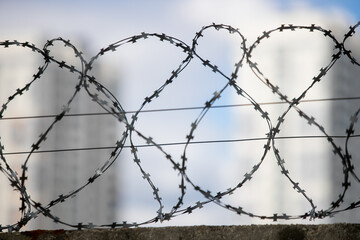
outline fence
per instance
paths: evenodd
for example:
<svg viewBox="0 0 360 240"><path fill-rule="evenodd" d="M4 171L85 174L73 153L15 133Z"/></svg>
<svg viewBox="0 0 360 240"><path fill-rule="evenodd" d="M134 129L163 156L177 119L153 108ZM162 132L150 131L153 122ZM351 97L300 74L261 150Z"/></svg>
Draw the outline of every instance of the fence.
<svg viewBox="0 0 360 240"><path fill-rule="evenodd" d="M7 178L12 188L21 194L21 217L16 224L0 225L0 230L18 231L34 218L41 214L57 222L76 229L93 228L137 227L155 222L169 220L183 214L189 214L209 203L214 203L227 210L239 214L255 218L277 220L282 219L289 220L303 218L315 219L329 217L340 212L358 208L360 203L356 198L349 206L343 206L342 202L350 186L350 177L359 182L360 180L355 170L348 145L349 140L353 137L358 137L355 132L355 126L357 122L360 108L352 115L345 137L346 141L344 149L335 143L334 138L315 118L302 111L299 106L307 93L321 80L340 58L349 58L354 65L360 66L359 61L346 46L346 41L354 35L360 24L360 22L350 28L349 32L340 40L335 37L331 31L315 25L306 26L284 25L265 32L252 44L248 46L245 38L239 30L228 25L214 24L203 27L195 36L190 45L177 38L165 34L149 33L143 33L121 40L101 49L97 54L88 61L84 58L83 54L70 41L59 38L48 40L42 49L30 43L6 40L0 43L5 48L27 48L42 57L44 62L26 85L16 90L1 107L0 114L0 119L5 119L4 115L11 106L12 101L19 98L27 92L31 92L32 85L40 79L50 64L55 64L60 68L68 70L79 78L73 93L64 106L61 112L55 116L52 122L33 144L22 165L22 170L19 174L13 170L7 160L7 153L1 143L0 151L1 161L0 170ZM115 143L109 157L82 186L68 193L64 193L47 204L41 203L30 197L27 191L27 169L33 154L41 151L41 147L54 127L68 115L74 99L80 91L86 91L90 100L97 103L124 126L124 131L121 138ZM218 100L226 89L232 89L241 97L247 100L266 123L268 130L265 145L260 159L238 184L218 193L214 194L195 183L187 174L188 146L194 143L195 133L203 118ZM52 207L69 199L100 178L114 163L124 148L130 148L136 165L153 192L153 196L159 207L153 218L139 223L117 222L100 225L78 223L74 224L66 222L51 213ZM185 141L183 153L180 159L176 159L164 150L164 145L156 142L151 136L147 136L137 129L135 124L144 108L156 98L160 98L164 89L175 82L177 78L193 59L198 59L206 68L224 78L226 82L222 88L206 101L200 113L191 125ZM93 66L101 57L119 49L124 45L137 43L148 39L157 39L165 44L170 44L186 54L180 65L172 71L170 77L150 95L145 97L143 102L137 111L129 119L120 102L111 91L105 87L90 73ZM331 145L335 154L340 158L343 169L343 180L342 191L327 209L316 210L316 205L300 184L293 179L285 165L285 161L275 143L281 126L291 109L297 111L300 117L319 130ZM334 43L335 52L325 67L321 68L307 88L297 97L293 99L289 99L284 92L262 73L261 69L252 58L253 51L270 37L281 32L292 32L295 31L319 32ZM275 156L281 172L299 194L308 201L311 207L308 212L299 215L275 214L269 216L257 215L247 211L240 206L234 206L223 202L222 198L233 193L252 179L254 174L261 166L265 158L271 152ZM169 212L164 212L162 200L157 187L153 182L149 173L145 171L138 153L139 146L135 145L132 140L133 136L137 136L143 139L149 145L157 149L181 177L179 185L180 193L178 200ZM243 52L230 76L226 75L220 68L208 60L202 58L197 52L198 41L202 37L204 32L209 30L226 31L230 34L237 35L241 40L240 46ZM288 105L287 110L280 115L277 122L272 122L267 112L243 89L237 83L238 72L244 65L248 65L257 78L265 84L274 95L278 96L281 102ZM51 46L56 42L61 42L68 48L72 49L76 57L80 61L81 69L51 56ZM195 205L183 206L183 202L187 187L191 187L205 197L207 201L198 201ZM130 145L125 145L126 139L130 139Z"/></svg>

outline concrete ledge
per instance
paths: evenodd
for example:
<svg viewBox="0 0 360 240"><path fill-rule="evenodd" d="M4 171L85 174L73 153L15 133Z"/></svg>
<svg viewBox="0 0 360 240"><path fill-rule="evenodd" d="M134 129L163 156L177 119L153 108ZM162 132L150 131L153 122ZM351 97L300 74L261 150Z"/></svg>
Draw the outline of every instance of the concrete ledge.
<svg viewBox="0 0 360 240"><path fill-rule="evenodd" d="M157 239L180 240L207 239L207 240L230 239L251 240L310 240L316 239L337 240L360 240L360 224L332 224L330 225L262 225L240 226L202 226L180 227L149 228L115 229L109 229L73 230L69 231L61 230L50 231L40 230L26 232L12 233L0 233L0 240L48 240L52 239L61 240L69 239L80 240L91 239L128 240Z"/></svg>

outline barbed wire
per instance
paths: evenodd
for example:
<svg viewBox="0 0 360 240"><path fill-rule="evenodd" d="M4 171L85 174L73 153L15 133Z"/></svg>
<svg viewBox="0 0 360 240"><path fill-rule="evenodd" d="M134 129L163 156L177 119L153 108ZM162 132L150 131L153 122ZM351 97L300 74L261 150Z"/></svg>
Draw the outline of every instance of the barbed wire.
<svg viewBox="0 0 360 240"><path fill-rule="evenodd" d="M355 132L355 125L358 120L360 108L350 118L349 127L346 131L344 151L334 140L337 136L330 135L316 119L302 111L299 106L308 92L320 81L341 57L347 56L354 65L360 66L359 62L346 47L346 41L354 35L360 24L360 21L356 25L352 26L342 41L338 41L331 31L316 25L306 26L284 25L262 33L253 44L248 47L245 38L239 30L228 25L214 23L203 27L195 35L190 45L177 38L163 34L142 32L141 34L126 38L101 49L97 54L88 61L83 57L83 53L78 50L70 41L59 38L48 40L42 49L28 42L22 42L6 40L0 43L5 48L12 48L21 47L26 48L43 57L43 63L27 84L13 93L2 106L0 112L0 119L6 119L4 115L10 106L12 101L31 89L33 83L40 79L50 64L55 64L60 68L66 69L78 77L78 81L71 96L58 114L51 116L53 120L48 127L33 144L22 165L20 175L12 169L6 157L5 148L0 140L0 155L1 159L0 170L7 178L11 187L21 195L20 219L15 223L0 226L0 230L18 231L40 214L51 219L55 222L78 229L92 228L136 227L151 223L168 220L183 214L189 214L209 203L214 203L230 211L255 218L276 220L283 219L287 220L305 218L314 219L328 217L340 212L360 207L360 201L354 201L348 206L344 206L344 197L350 186L350 177L360 182L355 170L348 145L350 138L359 136ZM116 141L108 158L83 185L67 193L61 194L47 204L41 203L35 199L31 198L27 191L27 174L29 161L33 154L38 152L55 125L59 123L69 112L74 98L81 91L85 91L91 100L95 102L125 126L122 137ZM241 181L225 190L214 194L196 184L187 174L188 152L188 147L195 143L194 138L196 130L208 112L221 97L225 89L233 89L238 96L246 100L262 118L266 124L268 129L263 150L260 160L246 173ZM75 224L67 222L52 214L51 209L59 203L65 202L101 177L114 163L124 148L129 148L134 159L134 163L152 190L154 199L158 205L158 209L152 218L142 222L129 223L125 221L96 225L92 223L87 224L79 223ZM196 119L192 123L184 142L179 143L184 146L181 157L178 161L163 149L164 144L156 142L151 136L147 136L137 129L136 123L145 106L149 105L155 98L159 98L166 87L172 84L193 59L198 59L205 67L222 77L225 81L223 87L214 93L205 103ZM172 71L170 77L150 95L145 97L138 110L132 113L130 118L116 97L94 77L90 73L95 62L103 56L111 53L128 44L134 44L149 39L156 39L173 46L184 52L186 56L177 68ZM310 125L318 129L327 140L343 166L343 178L342 189L337 198L333 200L328 208L320 210L316 210L316 205L299 183L293 180L277 147L276 140L282 137L277 136L288 113L292 108ZM251 57L254 50L271 36L283 32L292 32L299 31L317 32L322 34L333 42L335 52L326 66L320 69L319 73L313 78L311 83L297 98L289 99L278 86L274 85L262 72L257 64ZM306 213L295 215L282 214L264 215L258 215L248 211L240 206L231 205L223 201L223 197L230 195L250 181L261 166L265 158L269 154L271 149L275 157L281 173L292 185L294 190L307 200L311 207ZM143 167L137 150L142 146L134 145L133 136L141 137L149 145L160 151L176 172L180 175L179 196L169 212L165 212L159 190L153 182L151 176ZM242 51L232 73L228 76L217 66L197 53L198 40L203 37L203 33L210 30L226 31L230 34L238 36L241 41L239 46ZM243 89L237 83L238 71L247 64L257 78L265 84L274 94L280 98L281 103L288 105L287 109L279 116L277 122L272 122L268 113ZM66 48L72 49L81 67L77 68L50 55L53 44L58 42L64 44ZM206 200L197 202L189 206L184 206L183 202L187 187L191 187L204 196ZM129 145L124 145L128 138Z"/></svg>

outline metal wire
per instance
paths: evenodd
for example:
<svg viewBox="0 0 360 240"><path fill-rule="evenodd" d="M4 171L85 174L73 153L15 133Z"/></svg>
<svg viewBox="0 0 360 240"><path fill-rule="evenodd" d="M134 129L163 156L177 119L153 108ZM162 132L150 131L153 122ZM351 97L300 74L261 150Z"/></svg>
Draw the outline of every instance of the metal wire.
<svg viewBox="0 0 360 240"><path fill-rule="evenodd" d="M200 110L204 108L201 106L194 107L190 107L172 108L165 108L155 109L143 110L139 112L141 113L165 112L175 111L179 111ZM300 101L300 103L306 102L309 103L314 102L335 101L339 101L360 100L360 97L342 97L340 98L333 98L313 99L309 99ZM5 117L0 119L0 120L21 120L28 119L49 118L53 118L57 116L54 114L50 114L46 115L41 115L23 116ZM105 112L98 113L85 113L69 114L65 114L64 117L70 117L91 116L110 115L113 113ZM215 105L210 107L210 109L228 108L241 107L252 106L252 104L234 104L230 105ZM257 103L261 106L264 105L268 105L287 104L284 102L279 101L275 102L269 102ZM134 110L124 112L124 114L133 114L138 112Z"/></svg>
<svg viewBox="0 0 360 240"><path fill-rule="evenodd" d="M181 40L164 34L152 33L143 33L121 40L101 49L98 53L87 62L83 55L70 41L59 38L48 40L42 50L31 43L6 40L0 43L5 48L26 48L43 57L44 62L32 79L23 87L16 90L1 107L0 114L0 119L4 119L4 113L10 108L9 103L31 89L32 84L40 79L46 70L49 64L55 64L59 67L65 69L78 76L78 82L73 93L60 113L54 116L52 122L43 134L34 142L23 163L20 174L14 171L8 163L2 142L0 142L0 153L1 161L0 170L7 178L11 187L21 195L21 216L16 224L0 225L0 230L18 231L30 221L40 214L64 225L78 229L96 228L134 227L171 219L178 216L191 213L209 203L214 203L227 210L254 218L278 220L283 219L287 220L292 219L307 218L312 219L329 217L339 212L360 207L360 201L354 201L348 206L343 206L343 201L346 193L350 186L350 175L359 183L359 178L355 172L348 146L349 139L356 136L354 126L358 119L360 108L352 115L345 137L345 150L335 143L334 136L329 135L325 130L315 119L304 112L298 107L309 90L320 81L341 57L348 57L354 65L360 66L359 62L346 47L346 40L353 36L360 23L359 21L356 25L352 26L342 41L338 41L330 31L314 24L309 26L282 25L274 29L263 32L251 46L247 47L245 38L239 30L228 25L218 24L212 24L204 27L196 34L190 46ZM29 160L40 148L55 125L67 115L74 99L81 90L85 90L90 99L96 102L105 110L125 126L122 138L115 143L109 157L99 169L89 178L85 184L67 194L62 194L47 204L43 204L30 197L26 188L27 171ZM261 139L266 142L260 159L244 177L240 182L224 191L214 194L196 184L187 174L188 146L195 143L194 138L195 132L204 117L222 95L225 89L232 89L241 97L245 99L253 106L255 111L262 117L268 128L267 138ZM105 223L101 225L66 222L51 213L52 207L70 198L97 180L116 160L124 148L130 149L136 164L142 176L152 190L153 196L159 207L153 217L145 221L132 223L124 222ZM199 59L205 67L217 74L225 80L224 86L206 101L198 116L191 125L185 142L180 143L184 148L181 158L177 161L162 148L164 144L157 143L151 136L146 136L136 128L135 123L146 105L156 98L161 97L161 93L167 86L172 84L193 59ZM137 111L133 112L129 119L117 98L89 73L94 63L104 55L109 54L127 44L134 44L148 39L157 39L171 45L186 53L186 57L177 68L173 70L169 78L149 96L145 97L143 102ZM317 210L316 206L311 197L307 195L299 183L294 181L285 166L285 161L276 145L280 128L291 108L297 111L301 117L311 125L319 130L327 140L335 153L340 159L343 166L344 181L342 187L342 191L327 209ZM294 31L300 31L317 32L322 34L333 42L335 51L326 67L321 68L318 74L313 78L311 84L296 98L290 99L262 73L258 65L252 60L252 54L255 48L260 45L273 35ZM311 207L306 213L296 215L276 214L265 216L257 215L246 210L242 207L228 204L222 201L223 197L231 194L252 179L253 175L260 167L266 156L272 152L275 157L281 172L299 194L308 201ZM169 212L164 212L164 206L158 189L153 182L149 174L143 168L138 153L138 148L143 146L136 146L132 140L134 136L138 136L163 154L164 158L169 161L173 168L181 177L179 185L180 190L179 197ZM230 77L222 72L220 68L200 56L197 51L198 40L203 37L203 32L211 30L224 31L238 36L241 40L240 47L243 51ZM271 121L268 113L243 89L236 82L239 69L247 64L255 75L269 88L272 93L280 98L281 103L288 105L287 109L281 114L276 122ZM65 43L65 47L73 50L77 59L81 62L81 70L53 57L50 48L55 42ZM198 201L195 205L185 206L183 202L186 192L189 187L202 194L208 200ZM127 138L131 144L125 146Z"/></svg>
<svg viewBox="0 0 360 240"><path fill-rule="evenodd" d="M109 150L113 149L113 146L99 146L95 147L71 148L40 150L33 152L33 154L46 153L66 152L79 151L103 150ZM189 143L190 145L199 144L211 144L228 143L243 142L262 141L268 139L264 137L258 137L256 138L230 139L216 140L193 141ZM316 139L327 138L327 136L315 135L309 135L305 136L291 136L275 137L274 139L278 140L301 139ZM188 142L169 142L165 143L158 143L158 146L169 146L186 145ZM20 155L29 154L32 152L26 151L19 151L17 152L4 152L3 155ZM346 139L348 136L340 136L330 136L331 138L336 139ZM138 148L151 147L155 147L152 145L146 145L137 145L134 147ZM360 135L351 135L350 138L360 137ZM131 148L131 145L124 145L123 148Z"/></svg>

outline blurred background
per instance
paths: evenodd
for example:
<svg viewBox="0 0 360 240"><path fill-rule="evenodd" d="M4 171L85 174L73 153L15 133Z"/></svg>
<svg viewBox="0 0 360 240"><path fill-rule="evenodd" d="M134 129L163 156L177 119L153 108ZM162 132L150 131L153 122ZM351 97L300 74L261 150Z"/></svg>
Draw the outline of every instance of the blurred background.
<svg viewBox="0 0 360 240"><path fill-rule="evenodd" d="M11 40L31 43L41 48L51 39L60 37L71 42L88 61L102 49L115 42L140 33L164 33L191 45L196 33L204 26L214 23L231 25L242 33L249 47L265 31L287 24L307 26L314 24L330 30L340 43L350 28L360 20L360 4L357 0L339 1L285 1L281 0L227 1L190 0L176 1L10 1L0 0L0 41ZM55 126L39 150L45 152L31 154L28 167L27 191L33 199L46 205L53 199L82 185L109 157L115 144L122 136L125 126L107 113L82 90L74 99L69 113L82 115L66 117ZM261 158L268 126L248 100L238 95L234 89L227 88L205 116L194 133L196 142L218 142L192 144L187 147L187 174L195 184L214 193L236 186ZM50 211L62 220L75 225L79 223L107 224L124 221L142 223L157 216L158 204L154 199L153 190L144 179L129 148L124 148L114 165L102 176L74 197L53 207ZM205 67L199 59L193 59L184 71L153 101L139 115L135 126L144 136L151 137L158 144L173 143L162 147L179 164L191 125L199 115L205 103L226 85L227 79ZM179 48L154 38L150 38L119 47L116 51L107 53L95 60L91 74L119 100L129 119L145 100L170 77L187 55ZM47 129L75 91L78 76L51 63L43 76L32 85L31 89L11 102L0 120L0 134L7 162L19 173L31 147ZM332 147L320 131L292 109L286 116L276 144L290 174L314 201L318 210L329 208L341 192L343 179L341 159L334 155ZM290 99L300 96L323 67L327 66L336 52L334 43L320 32L297 30L274 33L255 48L252 55L262 73ZM345 136L350 120L359 107L360 68L343 55L319 83L312 88L299 106L302 111L311 116L332 136ZM311 206L294 188L282 173L271 150L252 179L223 201L258 215L300 215L311 210ZM14 46L0 49L0 100L1 106L17 89L25 86L43 63L43 57L28 49ZM137 148L143 169L150 175L162 198L165 213L170 211L180 195L179 185L181 178L161 152L153 146ZM242 55L241 38L226 31L207 30L197 44L197 52L203 59L207 59L225 74L230 77ZM162 223L153 223L146 226L268 224L274 222L236 214L211 203L189 214L181 215ZM268 112L273 125L288 106L254 75L246 63L238 72L237 84ZM20 195L12 189L6 176L0 175L0 225L5 226L19 221ZM55 43L50 49L51 55L81 70L81 64L73 51L62 43ZM315 221L301 220L280 223L308 223L359 222L360 215L357 209L338 214L333 217ZM66 228L40 215L23 229L51 229ZM188 184L183 208L206 200ZM344 200L344 207L359 200L359 184L350 178L352 185ZM355 58L360 59L360 40L357 32L346 44ZM358 139L354 137L349 144L356 171L360 166L356 161L360 156ZM147 145L144 139L134 136L134 146ZM344 149L346 139L339 137L333 141Z"/></svg>

